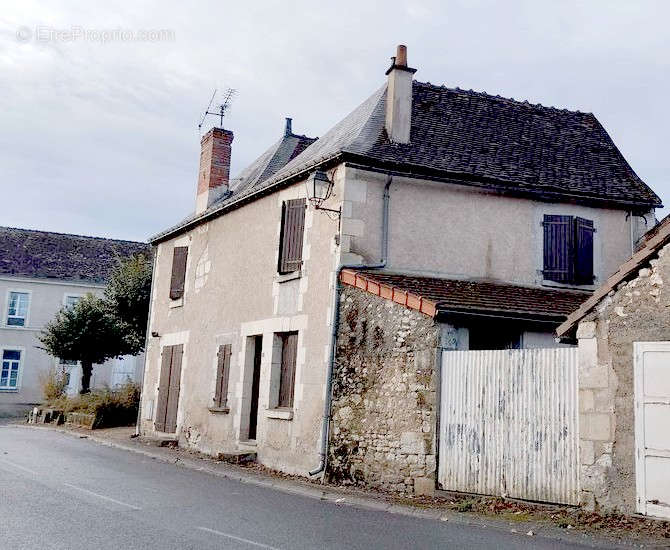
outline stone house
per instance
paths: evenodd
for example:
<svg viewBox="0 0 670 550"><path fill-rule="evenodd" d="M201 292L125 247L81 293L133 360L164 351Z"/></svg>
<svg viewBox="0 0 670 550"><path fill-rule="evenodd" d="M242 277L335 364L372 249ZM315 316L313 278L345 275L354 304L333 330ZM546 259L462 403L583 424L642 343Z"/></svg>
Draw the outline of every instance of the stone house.
<svg viewBox="0 0 670 550"><path fill-rule="evenodd" d="M646 235L634 255L626 262L578 309L557 329L558 336L569 341L578 341L579 348L580 453L583 501L594 507L670 518L670 438L668 428L670 421L670 301L666 282L670 279L670 218L666 218Z"/></svg>
<svg viewBox="0 0 670 550"><path fill-rule="evenodd" d="M0 415L19 415L43 399L40 376L56 365L65 369L69 379L68 392L74 394L80 390L81 368L77 363L57 361L43 350L37 336L61 308L70 306L87 293L101 295L110 272L120 258L139 253L149 254L150 248L143 243L6 227L0 227L0 301L2 316L0 320L0 352L2 361L0 375ZM139 381L144 358L140 356L115 359L94 367L90 387L114 386L130 378Z"/></svg>
<svg viewBox="0 0 670 550"><path fill-rule="evenodd" d="M235 178L229 177L233 132L213 127L203 138L194 214L149 240L154 248L154 276L140 428L144 435L178 440L181 445L211 454L254 452L261 464L293 474L322 473L412 492L415 478L434 479L436 404L436 349L472 350L555 347L554 329L628 257L661 200L635 175L595 116L416 81L402 46L386 72L387 82L318 140L293 133L290 120L278 141ZM340 422L348 417L383 427L365 436L371 441L386 429L387 448L404 446L423 466L384 482L374 465L352 466L353 445L336 439L347 430ZM381 422L396 398L402 409L413 406L412 426L399 410L396 424ZM360 395L363 386L386 396L369 409ZM374 355L376 378L363 362ZM387 376L395 380L392 387L369 388L384 382ZM406 357L402 365L391 364L389 357Z"/></svg>

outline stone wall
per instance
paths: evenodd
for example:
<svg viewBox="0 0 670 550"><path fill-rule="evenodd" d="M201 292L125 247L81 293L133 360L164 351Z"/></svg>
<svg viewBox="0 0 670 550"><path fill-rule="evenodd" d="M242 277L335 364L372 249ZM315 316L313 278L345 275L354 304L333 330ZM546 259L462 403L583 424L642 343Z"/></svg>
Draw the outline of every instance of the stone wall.
<svg viewBox="0 0 670 550"><path fill-rule="evenodd" d="M344 286L340 302L340 318L333 384L333 400L328 463L328 475L333 481L406 493L431 493L435 487L436 433L436 390L438 377L435 370L439 328L433 319L418 312L352 287Z"/></svg>
<svg viewBox="0 0 670 550"><path fill-rule="evenodd" d="M579 324L577 335L579 342L580 364L579 380L580 426L580 449L582 502L587 508L634 513L636 508L634 405L633 343L637 341L670 341L670 293L664 282L670 282L670 245L666 245L647 265L641 267L637 277L621 284L600 303L595 312Z"/></svg>

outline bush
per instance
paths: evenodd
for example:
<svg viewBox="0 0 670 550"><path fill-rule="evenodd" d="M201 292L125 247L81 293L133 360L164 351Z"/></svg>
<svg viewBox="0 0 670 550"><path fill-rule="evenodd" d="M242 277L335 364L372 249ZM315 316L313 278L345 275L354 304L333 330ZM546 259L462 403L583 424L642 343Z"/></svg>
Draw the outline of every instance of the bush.
<svg viewBox="0 0 670 550"><path fill-rule="evenodd" d="M45 406L60 410L67 414L73 412L96 415L93 428L98 428L133 425L136 421L140 397L140 386L132 382L128 382L116 390L105 389L101 390L95 390L87 394L82 394L72 397L62 397L45 402Z"/></svg>
<svg viewBox="0 0 670 550"><path fill-rule="evenodd" d="M41 388L43 392L44 398L47 402L56 400L64 396L67 385L67 377L65 372L61 369L55 366L45 373L40 373L39 378Z"/></svg>

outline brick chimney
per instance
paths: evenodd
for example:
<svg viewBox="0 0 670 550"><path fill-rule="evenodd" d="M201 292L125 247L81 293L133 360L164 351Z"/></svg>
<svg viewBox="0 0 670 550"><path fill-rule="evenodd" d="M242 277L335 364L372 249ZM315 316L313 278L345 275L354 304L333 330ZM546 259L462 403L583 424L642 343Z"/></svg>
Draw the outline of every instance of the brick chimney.
<svg viewBox="0 0 670 550"><path fill-rule="evenodd" d="M231 149L233 138L233 132L213 126L201 139L201 151L196 203L196 213L200 213L207 209L213 202L228 192L230 167Z"/></svg>
<svg viewBox="0 0 670 550"><path fill-rule="evenodd" d="M409 143L410 139L412 100L412 78L417 69L409 68L407 64L407 49L405 45L398 45L396 56L392 58L392 65L386 72L388 79L386 103L386 112L385 127L390 140L396 143Z"/></svg>

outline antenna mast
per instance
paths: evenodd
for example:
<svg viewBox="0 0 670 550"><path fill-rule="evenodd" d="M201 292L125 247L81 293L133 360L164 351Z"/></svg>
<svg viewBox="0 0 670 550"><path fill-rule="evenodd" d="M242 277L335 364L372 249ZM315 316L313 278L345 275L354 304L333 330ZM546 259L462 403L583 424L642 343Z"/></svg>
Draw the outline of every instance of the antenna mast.
<svg viewBox="0 0 670 550"><path fill-rule="evenodd" d="M227 110L229 109L236 91L235 89L229 88L225 91L223 100L219 107L218 112L214 111L210 111L211 106L215 96L216 96L217 90L215 89L208 105L198 126L200 131L207 116L210 115L215 116L220 118L220 127L223 127L223 119Z"/></svg>

